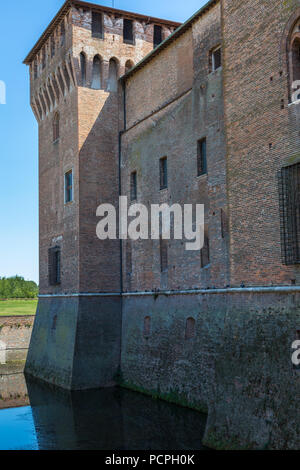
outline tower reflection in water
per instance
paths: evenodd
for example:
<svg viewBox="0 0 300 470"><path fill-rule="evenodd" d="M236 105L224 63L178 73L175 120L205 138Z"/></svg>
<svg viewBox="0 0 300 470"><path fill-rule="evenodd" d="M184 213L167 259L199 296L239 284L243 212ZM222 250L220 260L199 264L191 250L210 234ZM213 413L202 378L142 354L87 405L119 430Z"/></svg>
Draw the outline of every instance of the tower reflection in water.
<svg viewBox="0 0 300 470"><path fill-rule="evenodd" d="M0 448L15 449L39 449L44 450L67 449L134 450L193 450L202 449L201 443L204 432L206 417L200 413L148 397L141 394L118 388L111 388L88 391L74 392L68 392L31 379L26 378L30 407L13 408L0 411ZM10 429L10 435L3 439L3 426ZM24 393L24 406L29 402ZM20 374L16 385L24 375Z"/></svg>

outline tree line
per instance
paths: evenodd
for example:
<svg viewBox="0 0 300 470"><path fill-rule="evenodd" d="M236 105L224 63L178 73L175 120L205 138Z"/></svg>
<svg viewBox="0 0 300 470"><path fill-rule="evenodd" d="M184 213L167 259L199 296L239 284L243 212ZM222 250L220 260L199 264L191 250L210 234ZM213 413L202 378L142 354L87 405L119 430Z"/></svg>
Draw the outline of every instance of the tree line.
<svg viewBox="0 0 300 470"><path fill-rule="evenodd" d="M10 278L0 277L0 299L25 299L36 298L38 294L38 285L33 281L26 281L23 277L19 276L15 276Z"/></svg>

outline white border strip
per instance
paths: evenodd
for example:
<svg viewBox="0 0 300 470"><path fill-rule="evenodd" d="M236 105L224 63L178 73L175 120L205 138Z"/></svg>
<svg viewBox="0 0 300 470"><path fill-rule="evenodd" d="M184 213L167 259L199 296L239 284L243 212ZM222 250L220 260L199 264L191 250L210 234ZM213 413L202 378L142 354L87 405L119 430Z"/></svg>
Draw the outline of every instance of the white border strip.
<svg viewBox="0 0 300 470"><path fill-rule="evenodd" d="M170 290L163 291L137 292L111 293L81 293L59 294L42 294L38 296L40 298L65 297L116 297L114 296L123 297L150 296L165 295L163 296L180 295L211 294L221 294L244 293L295 293L300 292L300 286L279 286L277 287L249 287L241 288L207 289L179 290L170 291Z"/></svg>

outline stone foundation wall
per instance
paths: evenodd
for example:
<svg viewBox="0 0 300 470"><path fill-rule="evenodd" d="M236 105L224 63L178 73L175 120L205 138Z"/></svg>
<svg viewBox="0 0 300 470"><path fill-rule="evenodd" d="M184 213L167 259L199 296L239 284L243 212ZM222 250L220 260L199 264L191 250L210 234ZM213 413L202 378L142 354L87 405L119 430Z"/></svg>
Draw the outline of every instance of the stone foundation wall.
<svg viewBox="0 0 300 470"><path fill-rule="evenodd" d="M129 296L123 302L123 318L121 380L124 386L151 394L174 402L209 412L204 444L214 448L227 449L247 448L254 449L299 449L299 422L297 418L297 397L300 391L300 378L292 363L292 344L297 338L297 332L300 328L300 294L245 293L241 294L228 293L224 294L163 295ZM188 317L195 320L194 336L187 335L186 325ZM144 332L144 318L150 316L150 331Z"/></svg>
<svg viewBox="0 0 300 470"><path fill-rule="evenodd" d="M16 317L0 317L0 363L2 364L13 361L25 360L27 355L35 316L18 316Z"/></svg>
<svg viewBox="0 0 300 470"><path fill-rule="evenodd" d="M72 297L43 297L39 299L37 314L25 369L26 373L67 389L80 390L105 386L114 384L114 379L117 374L120 361L121 311L120 297L98 297L94 296L84 297L70 296Z"/></svg>

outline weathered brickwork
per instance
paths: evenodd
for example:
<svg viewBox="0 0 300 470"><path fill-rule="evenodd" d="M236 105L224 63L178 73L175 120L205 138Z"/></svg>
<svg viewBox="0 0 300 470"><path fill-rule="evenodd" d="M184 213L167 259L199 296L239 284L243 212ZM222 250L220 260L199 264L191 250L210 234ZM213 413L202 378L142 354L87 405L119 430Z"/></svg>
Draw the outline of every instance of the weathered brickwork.
<svg viewBox="0 0 300 470"><path fill-rule="evenodd" d="M126 130L122 138L122 194L130 195L130 173L137 171L137 202L145 204L150 211L150 204L174 203L187 204L204 204L206 222L210 243L210 264L201 269L200 251L186 251L184 241L174 240L168 241L168 272L160 273L160 259L159 240L149 240L132 243L132 275L123 279L128 291L135 291L172 288L172 290L216 287L224 287L228 284L227 273L227 237L221 237L221 209L226 214L225 157L226 153L224 135L222 69L209 73L209 51L221 43L221 31L220 4L216 4L205 16L200 18L192 24L191 28L158 55L145 67L138 71L126 81ZM197 141L206 137L207 147L207 174L197 177ZM160 192L159 181L159 159L166 156L168 160L168 188ZM128 272L126 265L126 242L124 248L124 272ZM144 88L143 83L151 83L151 87Z"/></svg>
<svg viewBox="0 0 300 470"><path fill-rule="evenodd" d="M241 2L238 7L236 1L224 1L224 21L223 25L225 66L224 75L225 110L225 124L227 136L227 182L230 219L230 269L232 285L289 285L293 282L299 285L300 279L299 265L289 267L283 266L281 258L277 171L282 167L299 160L299 112L298 105L289 105L288 71L286 50L289 31L285 30L288 24L292 27L299 17L299 1L274 1L270 10L268 2L254 1ZM243 17L252 18L249 22L239 21Z"/></svg>
<svg viewBox="0 0 300 470"><path fill-rule="evenodd" d="M296 50L291 39L299 39L300 1L212 0L183 25L75 1L67 2L26 59L31 68L31 104L39 122L40 170L40 277L41 295L26 368L28 373L69 389L83 389L112 384L116 379L123 385L208 412L205 442L215 448L299 448L299 428L296 397L299 392L299 376L291 363L291 344L299 335L299 264L283 265L281 250L278 171L283 167L300 161L299 103L291 103L291 80L300 78L300 68L290 65ZM96 208L101 203L113 204L117 209L119 192L148 207L158 203L205 204L205 248L202 252L186 250L182 240L100 241L96 235ZM61 283L55 286L48 285L48 249L56 246L61 248ZM64 173L73 169L73 201L64 204ZM103 38L92 36L92 10L102 14ZM155 24L162 26L164 39L173 32L169 39L153 51L153 28ZM133 20L134 41L130 44L123 41L123 19ZM206 142L207 163L204 174L199 175L199 143ZM59 112L59 137L53 144L52 123ZM51 35L59 46L51 57ZM167 169L168 185L161 175ZM48 55L44 56L44 44L48 44ZM136 195L131 188L136 180ZM219 64L218 47L222 58Z"/></svg>

